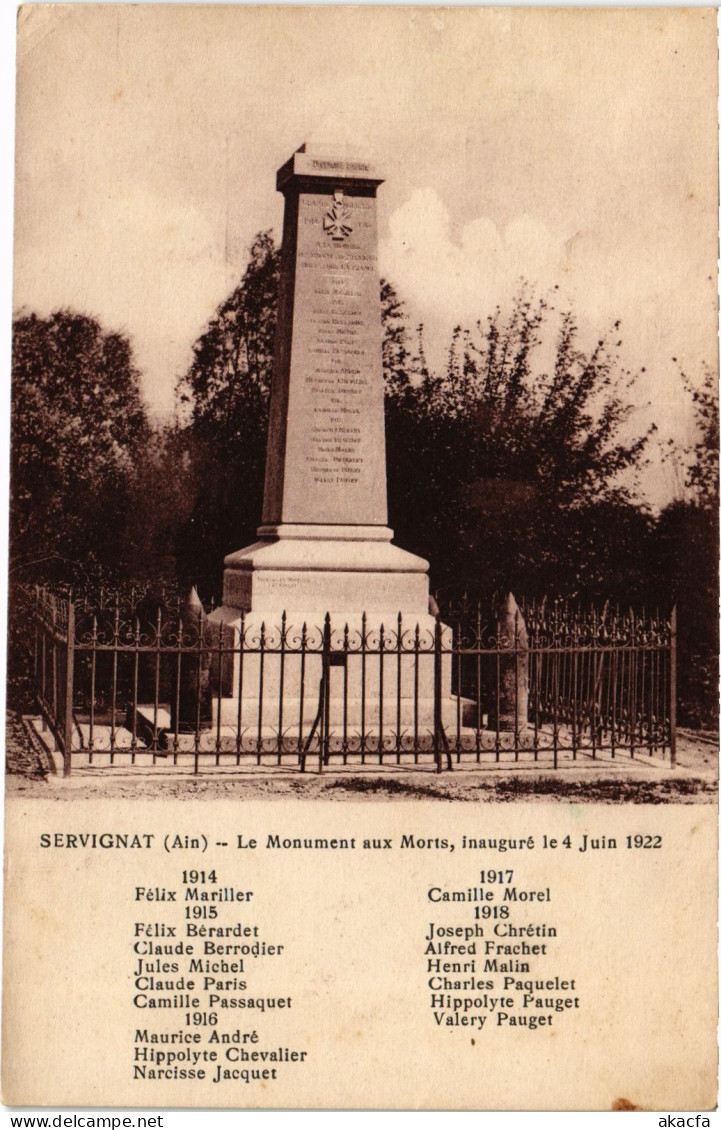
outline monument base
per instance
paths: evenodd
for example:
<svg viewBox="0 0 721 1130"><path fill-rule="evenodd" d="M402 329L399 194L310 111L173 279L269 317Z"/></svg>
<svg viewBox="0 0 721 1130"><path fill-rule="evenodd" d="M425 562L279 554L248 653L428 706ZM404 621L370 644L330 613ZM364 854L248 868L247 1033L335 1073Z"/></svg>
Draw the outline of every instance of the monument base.
<svg viewBox="0 0 721 1130"><path fill-rule="evenodd" d="M220 724L244 727L308 730L318 715L322 675L326 671L327 723L334 730L380 733L393 727L416 733L433 729L438 691L445 715L452 718L450 628L440 625L441 640L448 653L435 660L437 621L429 612L427 561L391 544L392 530L384 526L306 525L261 526L257 542L225 558L223 605L210 614L209 623L221 642L222 670L214 672L213 683L221 686Z"/></svg>
<svg viewBox="0 0 721 1130"><path fill-rule="evenodd" d="M404 700L399 704L394 700L384 699L382 712L378 695L368 699L344 699L338 685L342 682L332 677L328 705L327 724L329 736L353 746L362 734L367 739L393 741L397 735L408 748L425 743L434 734L435 716L434 699ZM316 686L302 707L302 716L297 703L283 698L282 708L279 695L269 698L244 698L241 710L238 698L223 698L220 703L220 725L223 731L253 737L257 734L273 743L278 736L291 740L308 738L314 726L327 725L321 716L320 686ZM449 697L441 701L441 721L447 733L455 733L457 705L455 698ZM210 728L214 730L217 724L217 716Z"/></svg>
<svg viewBox="0 0 721 1130"><path fill-rule="evenodd" d="M340 609L340 619L351 613L391 612L394 618L399 613L428 614L428 562L391 544L392 530L384 526L285 524L258 528L258 542L225 557L223 607L278 616L281 609L325 614L329 610Z"/></svg>
<svg viewBox="0 0 721 1130"><path fill-rule="evenodd" d="M456 707L450 693L451 673L451 650L435 660L436 619L428 614L358 613L329 609L327 615L310 610L249 612L223 606L214 612L209 621L221 644L222 670L212 673L213 684L221 686L220 719L222 725L283 732L288 728L307 732L317 717L323 693L327 700L326 722L333 730L375 733L399 728L415 733L433 730L437 692L444 717L453 718ZM443 647L450 649L450 629L441 625ZM327 685L321 685L325 671Z"/></svg>

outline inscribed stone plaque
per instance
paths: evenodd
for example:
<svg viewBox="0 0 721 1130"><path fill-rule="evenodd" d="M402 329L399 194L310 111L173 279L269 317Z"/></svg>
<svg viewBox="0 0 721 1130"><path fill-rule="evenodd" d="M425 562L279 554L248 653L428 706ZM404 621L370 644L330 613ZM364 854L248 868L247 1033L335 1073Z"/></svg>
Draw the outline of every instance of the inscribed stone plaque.
<svg viewBox="0 0 721 1130"><path fill-rule="evenodd" d="M279 356L273 380L288 386L275 389L269 444L265 523L387 524L380 306L378 284L376 207L375 191L361 182L349 184L340 174L337 181L302 180L300 190L289 188L287 197L281 287L285 292L281 300Z"/></svg>

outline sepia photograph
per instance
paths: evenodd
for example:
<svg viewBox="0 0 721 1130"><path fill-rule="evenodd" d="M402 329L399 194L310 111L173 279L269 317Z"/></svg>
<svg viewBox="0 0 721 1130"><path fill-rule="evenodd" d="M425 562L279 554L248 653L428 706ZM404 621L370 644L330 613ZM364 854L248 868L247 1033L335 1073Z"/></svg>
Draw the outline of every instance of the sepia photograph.
<svg viewBox="0 0 721 1130"><path fill-rule="evenodd" d="M715 790L717 470L714 87L709 13L421 12L409 16L416 48L395 46L407 19L397 13L38 6L20 12L10 577L10 727L19 773L81 775L96 788L129 767L140 791L160 777L223 771L222 791L240 770L347 771L341 789L353 795L349 773L382 768L376 793L424 787L415 770L465 769L494 771L490 789L533 796L538 769L561 771L547 791L609 800L709 799ZM255 49L280 21L322 53L326 69L305 67L295 126L271 116L297 80L274 44L276 75ZM363 65L328 99L339 39L367 36L373 76L362 96ZM675 37L689 53L707 36L706 102L693 97ZM500 55L458 82L467 27ZM526 73L525 36L563 40L563 56L534 51L538 79ZM650 52L667 42L665 58L642 71L625 33ZM599 64L595 87L579 83L584 51ZM606 69L621 73L622 115ZM159 35L165 39L163 68L152 65ZM236 51L230 91L217 98ZM208 36L194 68L185 62Z"/></svg>
<svg viewBox="0 0 721 1130"><path fill-rule="evenodd" d="M443 8L28 4L18 9L7 654L4 1102L46 1105L626 1110L715 1106L715 833L718 791L718 102L716 15L712 9ZM65 983L56 1016L58 969L29 970L29 953L74 952L82 929L105 1004L84 1035L94 1054L84 1066L52 1040L64 1013L77 1026L88 994ZM387 921L393 967L372 978L359 923ZM569 1085L561 1057L582 1034L607 1060ZM528 1086L504 1071L493 1085L473 1073L481 1045L494 1064L528 1055ZM698 959L671 976L661 941L641 949L662 920L679 951L697 943ZM407 1009L424 1018L393 1066L377 1062ZM609 989L611 941L623 920L630 963ZM281 892L292 885L319 926L299 928ZM658 1017L670 1008L687 1038L680 1054ZM31 1067L37 1040L55 1045L44 1080ZM346 1076L332 1066L356 1039L358 1068ZM126 1050L101 1071L104 1031ZM644 1006L624 1008L634 966ZM602 957L591 934L608 909ZM395 965L413 937L414 971Z"/></svg>

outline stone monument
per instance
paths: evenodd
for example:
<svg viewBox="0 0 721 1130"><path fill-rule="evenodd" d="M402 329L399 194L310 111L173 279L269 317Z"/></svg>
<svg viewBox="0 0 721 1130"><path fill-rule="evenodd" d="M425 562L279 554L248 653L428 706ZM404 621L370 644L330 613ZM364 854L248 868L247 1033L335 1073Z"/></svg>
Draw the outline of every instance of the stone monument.
<svg viewBox="0 0 721 1130"><path fill-rule="evenodd" d="M366 630L395 631L399 613L406 630L420 630L428 647L436 624L429 612L428 562L392 544L387 512L380 293L377 253L376 192L384 177L374 163L343 151L316 150L304 144L278 172L277 187L285 199L277 334L271 400L262 521L255 543L225 558L223 605L211 616L214 623L238 629L242 618L246 630L278 630L284 612L288 628L321 628L328 612L334 630L359 633L364 612ZM420 698L432 700L432 656L424 657ZM316 701L317 674L310 673L309 711ZM237 671L225 686L230 699L238 695ZM424 705L423 725L432 724L432 703ZM297 689L285 678L286 694L297 696ZM223 715L232 718L234 706L223 702ZM279 693L266 679L265 696Z"/></svg>

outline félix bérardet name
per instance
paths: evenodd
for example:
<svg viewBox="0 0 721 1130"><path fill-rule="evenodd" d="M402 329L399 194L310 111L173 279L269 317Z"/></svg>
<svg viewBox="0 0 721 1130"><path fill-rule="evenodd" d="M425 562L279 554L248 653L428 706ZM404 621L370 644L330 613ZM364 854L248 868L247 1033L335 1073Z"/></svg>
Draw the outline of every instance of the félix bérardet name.
<svg viewBox="0 0 721 1130"><path fill-rule="evenodd" d="M156 1020L166 1017L177 1029L171 1032L137 1029L132 1064L133 1080L257 1084L275 1081L289 1065L303 1065L309 1052L287 1046L264 1046L258 1030L226 1029L224 1019L242 1015L264 1019L267 1014L288 1013L295 1004L291 995L263 982L260 991L256 976L266 958L274 969L286 946L264 937L260 922L244 920L221 920L238 904L250 904L254 898L254 890L221 884L215 870L185 870L179 887L137 884L132 890L133 903L149 904L148 915L161 913L163 921L139 921L132 923L132 1006Z"/></svg>

